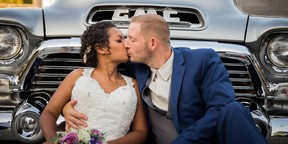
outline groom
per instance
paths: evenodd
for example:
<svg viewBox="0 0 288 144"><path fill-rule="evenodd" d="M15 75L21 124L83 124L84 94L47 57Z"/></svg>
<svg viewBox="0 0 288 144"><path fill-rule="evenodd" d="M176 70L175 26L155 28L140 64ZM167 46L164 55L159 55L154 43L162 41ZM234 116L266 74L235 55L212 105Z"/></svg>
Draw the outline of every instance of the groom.
<svg viewBox="0 0 288 144"><path fill-rule="evenodd" d="M204 49L192 50L188 48L171 48L170 43L170 34L168 25L164 19L160 16L152 14L131 17L127 38L125 44L130 60L134 63L127 63L125 71L137 79L142 98L145 104L149 127L153 136L153 142L149 140L149 143L166 144L170 143L177 144L184 144L201 143L212 144L216 143L221 144L264 144L268 142L257 129L249 110L236 101L234 91L231 83L229 79L229 75L216 52L211 49ZM71 102L64 107L63 113L68 125L76 128L84 123L74 117L85 119L86 117L78 113L72 108L75 103Z"/></svg>

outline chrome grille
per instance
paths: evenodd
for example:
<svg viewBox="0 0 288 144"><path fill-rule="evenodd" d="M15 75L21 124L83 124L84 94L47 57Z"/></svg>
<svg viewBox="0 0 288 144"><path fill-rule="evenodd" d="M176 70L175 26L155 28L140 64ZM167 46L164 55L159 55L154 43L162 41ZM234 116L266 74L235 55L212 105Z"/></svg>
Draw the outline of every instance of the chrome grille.
<svg viewBox="0 0 288 144"><path fill-rule="evenodd" d="M34 91L40 90L55 91L59 85L70 72L74 69L79 68L83 68L84 66L78 53L61 53L57 54L51 54L44 58L42 61L36 74L31 89Z"/></svg>
<svg viewBox="0 0 288 144"><path fill-rule="evenodd" d="M249 70L249 67L252 65L249 63L247 63L246 59L243 57L242 56L243 60L242 60L237 57L234 58L230 56L231 57L225 57L225 56L220 54L221 59L226 68L229 73L229 77L232 82L234 90L235 90L236 97L242 96L247 97L255 97L256 95L255 89L253 84Z"/></svg>
<svg viewBox="0 0 288 144"><path fill-rule="evenodd" d="M63 53L59 54L51 54L43 59L33 81L31 90L34 91L40 90L55 91L58 86L71 71L76 68L83 68L84 66L81 61L81 59L78 53ZM256 95L255 89L250 75L249 68L251 65L248 60L243 57L242 58L231 56L233 55L226 56L225 54L219 53L221 59L229 73L230 80L232 81L233 87L235 91L236 97L242 96L247 97L255 97Z"/></svg>

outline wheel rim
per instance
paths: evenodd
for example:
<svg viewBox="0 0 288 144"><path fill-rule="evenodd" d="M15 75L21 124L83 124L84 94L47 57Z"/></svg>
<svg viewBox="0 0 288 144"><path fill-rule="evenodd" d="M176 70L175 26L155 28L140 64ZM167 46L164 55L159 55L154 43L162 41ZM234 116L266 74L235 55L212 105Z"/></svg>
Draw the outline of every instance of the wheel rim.
<svg viewBox="0 0 288 144"><path fill-rule="evenodd" d="M40 141L43 137L42 132L40 128L39 119L39 115L33 112L32 112L28 111L30 112L25 112L15 117L14 118L12 122L12 131L15 136L21 141L27 143L35 143Z"/></svg>
<svg viewBox="0 0 288 144"><path fill-rule="evenodd" d="M19 121L17 125L16 129L18 132L19 136L20 136L25 139L30 139L34 137L38 134L39 130L37 130L38 123L34 118L27 116L23 116L19 118Z"/></svg>

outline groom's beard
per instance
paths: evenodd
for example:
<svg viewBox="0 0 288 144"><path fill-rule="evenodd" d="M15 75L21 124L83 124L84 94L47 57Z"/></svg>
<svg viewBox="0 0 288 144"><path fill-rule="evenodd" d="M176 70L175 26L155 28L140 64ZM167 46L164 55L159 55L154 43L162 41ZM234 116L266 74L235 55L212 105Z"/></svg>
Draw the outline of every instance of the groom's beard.
<svg viewBox="0 0 288 144"><path fill-rule="evenodd" d="M142 63L147 64L147 63L151 58L151 57L153 54L153 52L149 50L148 44L146 41L143 49L141 52L141 54L133 54L132 57L130 53L130 56L128 53L128 61L138 63Z"/></svg>

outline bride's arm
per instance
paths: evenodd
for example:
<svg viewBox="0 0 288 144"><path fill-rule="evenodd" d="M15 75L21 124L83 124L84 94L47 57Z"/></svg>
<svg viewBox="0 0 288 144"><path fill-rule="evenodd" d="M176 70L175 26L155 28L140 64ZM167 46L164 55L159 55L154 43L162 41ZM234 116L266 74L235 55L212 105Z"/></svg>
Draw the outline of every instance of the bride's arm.
<svg viewBox="0 0 288 144"><path fill-rule="evenodd" d="M134 85L135 90L137 94L137 107L134 119L132 123L131 130L129 133L122 137L112 141L108 141L108 144L128 144L126 143L133 144L144 144L146 141L148 133L148 130L146 116L145 111L143 106L142 101L136 80L133 79Z"/></svg>
<svg viewBox="0 0 288 144"><path fill-rule="evenodd" d="M59 116L60 115L65 104L70 100L71 96L71 92L75 82L79 76L80 77L82 74L81 70L74 70L64 79L49 101L49 102L43 111L40 117L40 125L43 133L46 140L47 141L51 140L52 138L56 136L56 122Z"/></svg>

